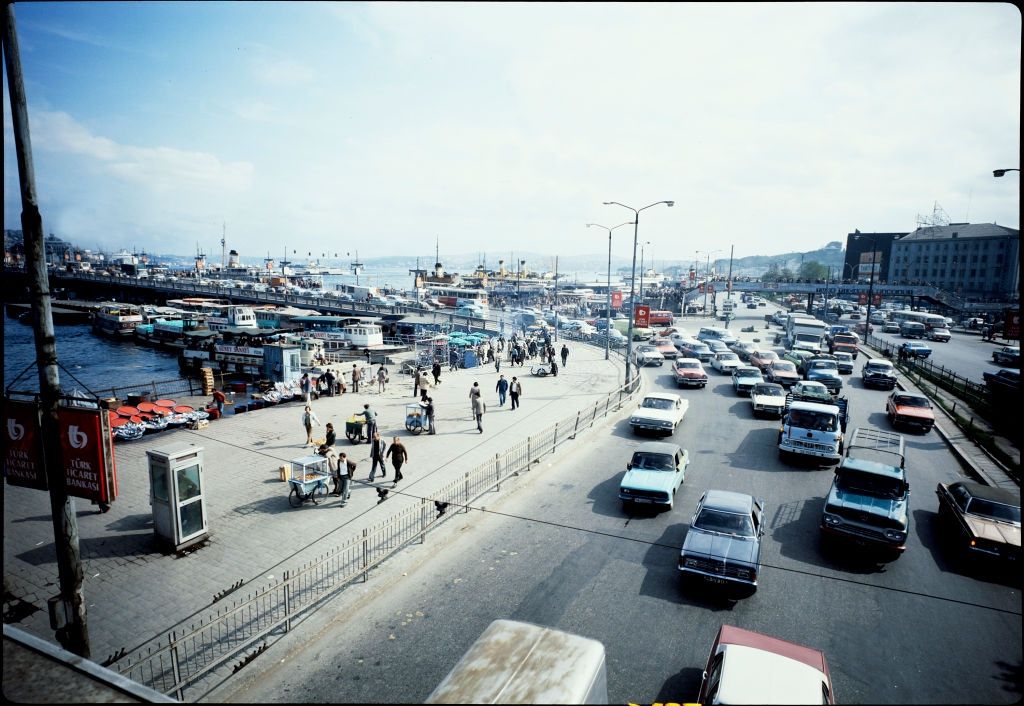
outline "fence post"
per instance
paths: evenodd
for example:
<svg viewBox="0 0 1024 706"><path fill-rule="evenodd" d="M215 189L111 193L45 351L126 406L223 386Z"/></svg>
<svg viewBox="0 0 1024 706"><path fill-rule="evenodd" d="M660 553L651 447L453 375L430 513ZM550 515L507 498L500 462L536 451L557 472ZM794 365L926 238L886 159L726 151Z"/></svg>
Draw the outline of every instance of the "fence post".
<svg viewBox="0 0 1024 706"><path fill-rule="evenodd" d="M466 472L464 478L464 489L465 493L463 505L463 512L468 514L469 510L469 472Z"/></svg>
<svg viewBox="0 0 1024 706"><path fill-rule="evenodd" d="M369 557L368 534L368 529L364 528L362 531L362 541L363 563L363 581L364 583L368 581L368 571Z"/></svg>
<svg viewBox="0 0 1024 706"><path fill-rule="evenodd" d="M291 627L291 605L290 607L291 598L290 573L288 569L283 572L284 592L284 607L286 620L285 621L285 631L290 633Z"/></svg>
<svg viewBox="0 0 1024 706"><path fill-rule="evenodd" d="M421 544L425 543L425 536L428 523L427 516L427 498L421 498L420 509L421 523L420 542Z"/></svg>
<svg viewBox="0 0 1024 706"><path fill-rule="evenodd" d="M553 454L557 446L557 442L558 438L557 434L558 430L558 424L557 421L554 427L553 438L552 452Z"/></svg>
<svg viewBox="0 0 1024 706"><path fill-rule="evenodd" d="M593 409L590 425L592 427L596 419L597 410L599 405L599 399L595 404L594 411Z"/></svg>
<svg viewBox="0 0 1024 706"><path fill-rule="evenodd" d="M575 439L576 436L578 432L579 426L580 414L582 413L578 410L574 431L570 438Z"/></svg>
<svg viewBox="0 0 1024 706"><path fill-rule="evenodd" d="M606 402L604 414L603 416L607 417L610 407L611 392L606 397Z"/></svg>
<svg viewBox="0 0 1024 706"><path fill-rule="evenodd" d="M175 685L175 690L176 698L180 701L184 701L184 694L183 689L180 685L181 679L178 650L176 639L176 632L172 631L169 635L169 645L171 649L172 673Z"/></svg>
<svg viewBox="0 0 1024 706"><path fill-rule="evenodd" d="M528 470L533 460L532 455L532 436L528 436L527 441L527 449L526 470Z"/></svg>
<svg viewBox="0 0 1024 706"><path fill-rule="evenodd" d="M496 453L495 456L495 468L496 490L500 492L501 473L500 454Z"/></svg>

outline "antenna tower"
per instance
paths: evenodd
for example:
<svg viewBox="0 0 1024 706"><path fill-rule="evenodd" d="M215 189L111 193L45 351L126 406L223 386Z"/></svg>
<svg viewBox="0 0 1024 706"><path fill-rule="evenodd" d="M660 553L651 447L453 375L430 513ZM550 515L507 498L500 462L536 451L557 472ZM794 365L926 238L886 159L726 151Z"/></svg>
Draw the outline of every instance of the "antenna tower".
<svg viewBox="0 0 1024 706"><path fill-rule="evenodd" d="M948 215L937 202L934 202L933 211L931 216L923 216L917 213L917 224L918 228L927 227L938 227L950 225L950 219Z"/></svg>

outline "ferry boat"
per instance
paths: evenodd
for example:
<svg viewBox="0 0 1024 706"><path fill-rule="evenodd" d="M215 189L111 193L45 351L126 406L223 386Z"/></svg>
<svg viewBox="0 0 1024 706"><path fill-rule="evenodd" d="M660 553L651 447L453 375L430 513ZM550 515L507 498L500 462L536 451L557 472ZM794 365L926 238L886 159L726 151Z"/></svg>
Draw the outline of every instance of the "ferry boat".
<svg viewBox="0 0 1024 706"><path fill-rule="evenodd" d="M189 337L189 342L179 356L179 366L184 373L197 373L201 368L208 367L217 372L234 374L255 378L263 378L263 344L277 336L273 334L269 335L250 333L246 330L232 330L215 334L209 331L210 337L204 338L194 335Z"/></svg>
<svg viewBox="0 0 1024 706"><path fill-rule="evenodd" d="M182 299L168 300L167 304L188 311L195 311L205 315L207 326L211 331L221 331L231 328L249 329L258 330L259 328L254 308L250 306L230 304L226 300L200 297L187 297Z"/></svg>
<svg viewBox="0 0 1024 706"><path fill-rule="evenodd" d="M254 308L258 327L262 329L280 329L298 326L291 321L296 317L300 316L319 315L318 311L288 306L278 306L268 305Z"/></svg>
<svg viewBox="0 0 1024 706"><path fill-rule="evenodd" d="M134 305L114 303L104 303L94 314L94 328L100 332L119 337L128 337L133 335L135 328L143 322L143 318L140 308Z"/></svg>
<svg viewBox="0 0 1024 706"><path fill-rule="evenodd" d="M279 340L299 347L300 351L300 363L303 368L309 368L320 364L325 358L324 354L326 349L325 340L308 336L296 334L283 334Z"/></svg>
<svg viewBox="0 0 1024 706"><path fill-rule="evenodd" d="M291 319L292 323L302 325L305 335L323 340L326 353L355 349L373 349L383 347L384 343L382 327L371 320L358 317L326 316L298 316Z"/></svg>
<svg viewBox="0 0 1024 706"><path fill-rule="evenodd" d="M168 314L153 318L147 323L140 324L135 330L135 340L140 343L172 348L183 349L186 345L186 336L194 332L209 330L203 315L195 312L180 312L176 314Z"/></svg>

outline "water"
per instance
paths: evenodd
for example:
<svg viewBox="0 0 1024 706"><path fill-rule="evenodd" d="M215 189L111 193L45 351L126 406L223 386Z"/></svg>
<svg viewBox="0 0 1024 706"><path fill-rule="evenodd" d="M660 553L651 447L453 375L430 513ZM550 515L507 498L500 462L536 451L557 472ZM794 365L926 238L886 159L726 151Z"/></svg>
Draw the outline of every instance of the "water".
<svg viewBox="0 0 1024 706"><path fill-rule="evenodd" d="M86 324L55 325L57 358L63 369L58 369L61 389L69 393L76 388L86 387L97 393L108 391L115 386L119 388L146 383L173 380L182 377L178 367L176 354L93 334L90 326ZM36 391L39 387L37 366L31 365L24 375L18 376L36 360L32 326L4 317L4 387L20 391ZM11 385L17 377L18 383Z"/></svg>

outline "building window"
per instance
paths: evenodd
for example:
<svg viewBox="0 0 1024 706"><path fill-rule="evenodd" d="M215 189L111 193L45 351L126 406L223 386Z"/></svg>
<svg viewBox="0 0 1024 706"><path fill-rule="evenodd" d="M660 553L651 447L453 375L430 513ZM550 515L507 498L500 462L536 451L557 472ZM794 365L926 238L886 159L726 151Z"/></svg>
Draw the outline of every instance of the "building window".
<svg viewBox="0 0 1024 706"><path fill-rule="evenodd" d="M977 274L977 270L975 269L971 269L970 272L970 277L972 280L976 278Z"/></svg>

